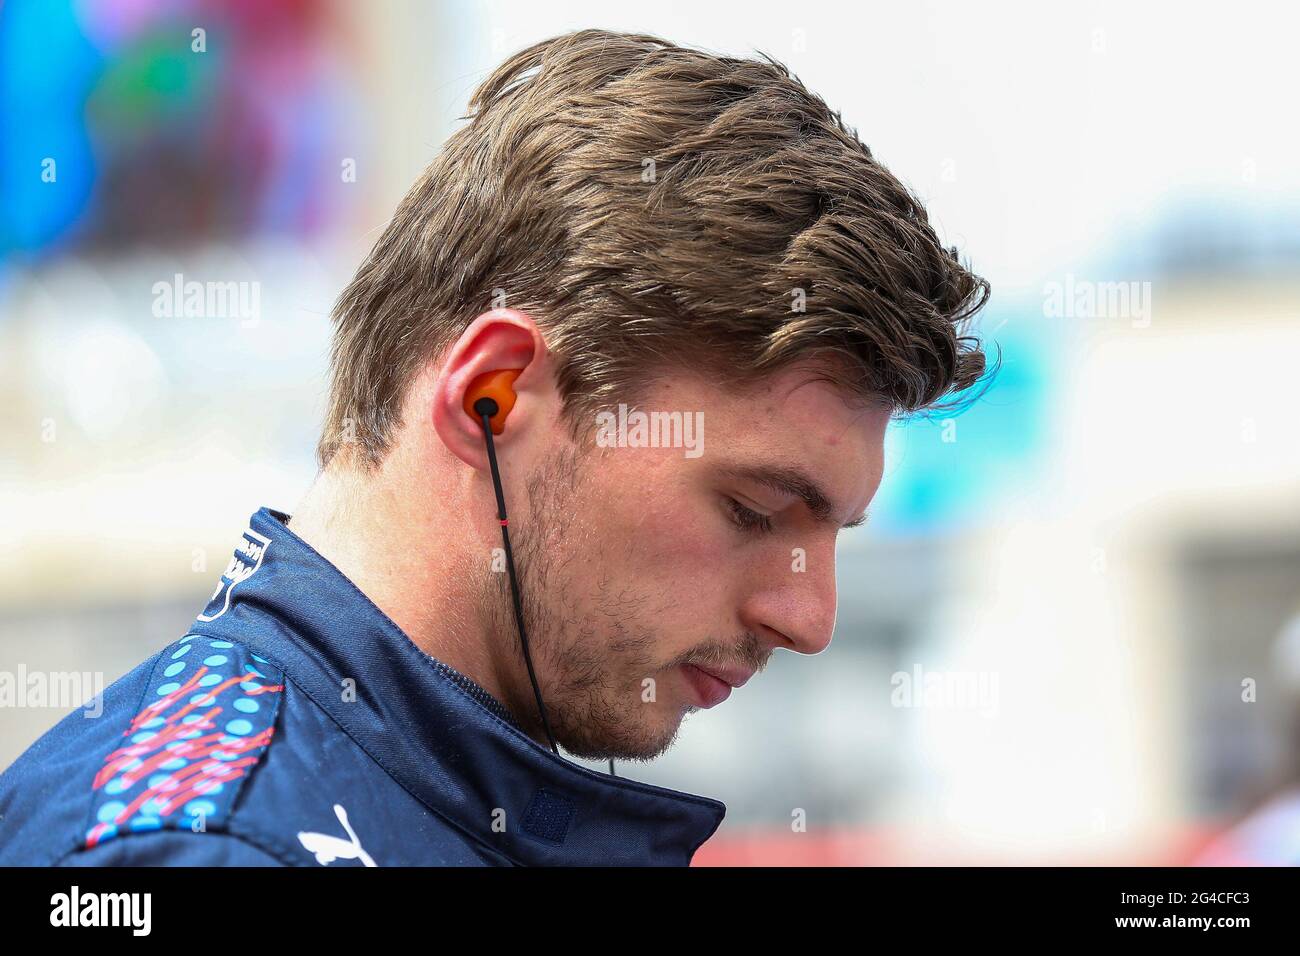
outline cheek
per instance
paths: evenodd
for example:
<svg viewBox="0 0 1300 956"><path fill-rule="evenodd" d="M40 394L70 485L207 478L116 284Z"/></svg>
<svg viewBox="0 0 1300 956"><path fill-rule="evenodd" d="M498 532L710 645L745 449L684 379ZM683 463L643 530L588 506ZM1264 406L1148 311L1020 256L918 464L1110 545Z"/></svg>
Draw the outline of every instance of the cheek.
<svg viewBox="0 0 1300 956"><path fill-rule="evenodd" d="M638 590L657 581L659 587L676 586L675 601L696 596L708 581L718 579L727 564L731 544L723 515L708 508L698 495L681 486L682 476L673 473L674 467L647 462L644 467L633 467L616 475L615 480L601 485L605 505L599 513L600 533L606 555L617 556L623 567L609 570L632 577L626 584ZM686 580L689 590L682 589L681 581Z"/></svg>
<svg viewBox="0 0 1300 956"><path fill-rule="evenodd" d="M718 575L725 569L723 540L715 526L704 520L686 518L679 511L666 510L646 513L628 544L631 553L639 556L639 560L648 567L650 573L667 578L687 576L705 583L700 574Z"/></svg>

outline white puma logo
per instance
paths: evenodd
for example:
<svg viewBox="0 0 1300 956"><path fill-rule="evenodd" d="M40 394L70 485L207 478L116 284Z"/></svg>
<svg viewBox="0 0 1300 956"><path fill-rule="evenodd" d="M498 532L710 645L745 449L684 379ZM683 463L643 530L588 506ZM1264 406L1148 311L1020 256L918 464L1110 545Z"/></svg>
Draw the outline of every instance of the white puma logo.
<svg viewBox="0 0 1300 956"><path fill-rule="evenodd" d="M314 855L319 865L327 865L337 859L360 859L366 867L378 866L362 847L359 839L350 826L346 811L341 805L335 804L333 808L339 820L351 839L346 841L338 837L320 833L299 831L298 837L303 846Z"/></svg>

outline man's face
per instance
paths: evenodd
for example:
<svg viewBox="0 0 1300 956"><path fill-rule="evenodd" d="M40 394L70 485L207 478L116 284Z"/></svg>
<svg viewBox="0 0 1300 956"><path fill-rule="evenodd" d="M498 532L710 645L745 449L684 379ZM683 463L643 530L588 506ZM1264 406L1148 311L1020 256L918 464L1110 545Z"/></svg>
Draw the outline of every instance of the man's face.
<svg viewBox="0 0 1300 956"><path fill-rule="evenodd" d="M807 370L791 369L740 395L687 377L665 381L643 396L631 411L674 412L691 426L689 447L631 447L638 439L636 418L592 420L587 447L577 448L558 427L553 452L528 478L527 510L512 524L532 654L553 734L566 751L585 758L653 759L670 747L687 712L714 705L763 666L776 648L816 654L829 644L835 621L834 551L837 532L863 514L880 481L887 410L847 404L841 391L812 377ZM514 633L513 618L495 575L494 624L499 633ZM536 705L527 686L515 689L508 703L524 720L535 720Z"/></svg>

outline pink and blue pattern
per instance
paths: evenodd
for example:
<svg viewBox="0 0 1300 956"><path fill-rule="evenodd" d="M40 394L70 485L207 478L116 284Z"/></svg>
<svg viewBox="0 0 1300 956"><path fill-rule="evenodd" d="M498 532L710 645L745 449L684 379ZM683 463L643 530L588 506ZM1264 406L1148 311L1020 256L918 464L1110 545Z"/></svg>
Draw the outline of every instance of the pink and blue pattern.
<svg viewBox="0 0 1300 956"><path fill-rule="evenodd" d="M171 828L197 831L220 827L229 812L243 778L260 760L273 735L276 714L283 689L283 674L273 665L237 643L191 634L161 653L146 694L146 702L124 733L128 741L107 755L92 785L95 792L85 843L87 849L125 833Z"/></svg>

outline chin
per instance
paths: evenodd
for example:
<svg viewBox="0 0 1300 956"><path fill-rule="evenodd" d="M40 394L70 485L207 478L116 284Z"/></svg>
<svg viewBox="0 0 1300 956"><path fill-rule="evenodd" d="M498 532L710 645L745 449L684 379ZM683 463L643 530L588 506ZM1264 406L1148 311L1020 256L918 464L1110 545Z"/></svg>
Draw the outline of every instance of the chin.
<svg viewBox="0 0 1300 956"><path fill-rule="evenodd" d="M616 760L640 762L651 761L661 756L673 746L679 733L681 722L680 718L669 726L655 725L630 726L623 724L613 727L593 727L589 725L576 733L561 735L559 742L567 752L579 758L593 760Z"/></svg>

